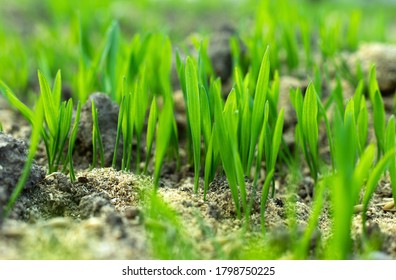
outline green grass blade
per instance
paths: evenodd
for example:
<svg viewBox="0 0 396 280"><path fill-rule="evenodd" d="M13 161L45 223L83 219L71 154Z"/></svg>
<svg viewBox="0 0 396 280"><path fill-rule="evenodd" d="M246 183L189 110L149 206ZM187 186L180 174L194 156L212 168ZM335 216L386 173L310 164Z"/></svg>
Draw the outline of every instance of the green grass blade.
<svg viewBox="0 0 396 280"><path fill-rule="evenodd" d="M367 141L368 135L368 119L369 117L365 99L363 97L361 100L360 111L357 120L357 131L358 143L359 153L361 154L363 151Z"/></svg>
<svg viewBox="0 0 396 280"><path fill-rule="evenodd" d="M352 197L356 204L363 184L367 178L370 173L370 170L374 163L375 155L375 145L371 143L365 150L362 154L358 163L353 173L353 182L352 193L353 191Z"/></svg>
<svg viewBox="0 0 396 280"><path fill-rule="evenodd" d="M72 156L75 144L75 141L77 137L78 127L80 118L81 106L81 102L78 102L76 112L76 114L71 134L69 141L68 151L68 155L70 178L71 182L74 182L76 179L74 169L73 159Z"/></svg>
<svg viewBox="0 0 396 280"><path fill-rule="evenodd" d="M270 165L271 170L275 169L275 166L279 151L282 138L283 125L284 121L284 109L282 108L279 114L275 127L273 135L272 144L271 160Z"/></svg>
<svg viewBox="0 0 396 280"><path fill-rule="evenodd" d="M386 152L391 151L395 149L395 141L396 137L395 128L395 118L393 114L388 120L388 124L386 129L385 144L385 150ZM391 182L391 183L393 198L396 206L396 158L392 157L390 160L389 168L388 169Z"/></svg>
<svg viewBox="0 0 396 280"><path fill-rule="evenodd" d="M14 189L4 210L4 213L0 213L6 217L12 208L18 198L24 187L29 176L30 172L39 143L41 138L40 136L42 132L43 126L44 113L43 106L42 98L40 98L37 105L34 113L33 114L32 124L33 128L30 140L30 145L28 155L25 163L20 177L17 184Z"/></svg>
<svg viewBox="0 0 396 280"><path fill-rule="evenodd" d="M259 74L256 87L252 115L252 119L251 132L249 153L248 166L247 170L250 170L253 162L254 153L258 136L259 136L260 130L262 126L263 118L262 108L264 107L267 98L267 94L269 79L270 68L269 53L269 48L267 47L261 63Z"/></svg>
<svg viewBox="0 0 396 280"><path fill-rule="evenodd" d="M115 169L116 168L118 151L119 144L122 131L122 126L124 113L125 107L124 103L125 101L125 97L123 96L120 104L119 115L118 113L117 129L116 140L114 150L112 163L112 167Z"/></svg>
<svg viewBox="0 0 396 280"><path fill-rule="evenodd" d="M392 160L394 159L395 155L395 150L393 149L389 151L378 161L378 162L372 171L371 171L366 184L366 187L362 202L363 205L362 218L363 235L366 235L366 210L367 212L369 202L382 175L391 161Z"/></svg>
<svg viewBox="0 0 396 280"><path fill-rule="evenodd" d="M100 167L104 167L104 152L101 135L98 122L98 112L95 105L94 100L91 101L92 107L92 112L93 128L92 139L93 151L93 155L92 168L96 167L97 161L97 152L99 149Z"/></svg>
<svg viewBox="0 0 396 280"><path fill-rule="evenodd" d="M165 102L163 109L159 115L158 120L156 138L155 164L154 177L154 187L156 191L159 185L159 181L160 173L162 166L170 140L172 132L173 107L169 100Z"/></svg>
<svg viewBox="0 0 396 280"><path fill-rule="evenodd" d="M34 112L19 100L10 88L2 81L0 81L0 90L12 106L16 108L25 118L28 122L29 121L32 125L35 118L34 116Z"/></svg>
<svg viewBox="0 0 396 280"><path fill-rule="evenodd" d="M194 191L197 192L199 183L200 161L201 132L200 101L197 72L195 65L191 58L187 58L185 72L187 92L187 105L188 117L190 125L191 134L193 147L194 161Z"/></svg>
<svg viewBox="0 0 396 280"><path fill-rule="evenodd" d="M52 137L56 137L57 132L58 128L56 123L58 119L58 112L60 104L54 104L54 98L52 95L51 90L47 81L47 80L43 74L39 71L38 70L38 75L40 87L41 95L43 95L43 102L44 108L45 120L48 126L49 131L52 136Z"/></svg>
<svg viewBox="0 0 396 280"><path fill-rule="evenodd" d="M383 100L379 91L374 92L373 112L374 130L377 141L378 149L378 157L382 154L384 153L384 149L385 129L385 112Z"/></svg>
<svg viewBox="0 0 396 280"><path fill-rule="evenodd" d="M265 231L265 209L268 196L269 192L270 185L273 179L274 174L274 170L272 170L267 174L262 190L261 202L260 209L260 219L262 232L264 235Z"/></svg>
<svg viewBox="0 0 396 280"><path fill-rule="evenodd" d="M150 158L151 157L152 145L154 141L155 129L157 121L158 116L158 112L156 100L157 99L153 98L150 108L150 112L149 114L147 130L146 141L146 158L145 165L143 173L146 174Z"/></svg>
<svg viewBox="0 0 396 280"><path fill-rule="evenodd" d="M314 174L311 174L316 181L317 176L319 156L318 155L318 125L317 121L318 113L318 104L316 92L312 82L308 87L304 100L302 112L302 128L303 136L307 145L308 146L312 161L312 165Z"/></svg>

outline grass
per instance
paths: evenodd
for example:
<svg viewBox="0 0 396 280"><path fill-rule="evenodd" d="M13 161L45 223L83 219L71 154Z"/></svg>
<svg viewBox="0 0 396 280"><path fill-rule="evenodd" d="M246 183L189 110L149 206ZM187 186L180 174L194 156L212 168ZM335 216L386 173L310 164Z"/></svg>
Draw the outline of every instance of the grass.
<svg viewBox="0 0 396 280"><path fill-rule="evenodd" d="M209 40L194 36L192 49L174 42L172 35L165 32L144 32L144 27L132 36L126 30L125 18L107 18L97 24L98 34L87 17L88 13L84 3L79 4L81 11L73 16L64 38L58 43L52 34L59 34L66 23L55 14L72 10L69 4L47 4L52 8L51 21L54 27L43 27L46 31L38 37L48 43L30 42L25 50L22 38L14 36L6 30L0 29L0 41L8 41L0 57L5 65L0 71L0 90L5 97L30 123L33 129L28 159L20 181L9 203L10 208L22 189L41 137L45 145L49 172L62 171L69 174L72 181L76 181L73 160L81 108L87 101L90 93L101 90L120 106L112 165L124 171L153 175L153 190L159 190L164 165L176 166L174 172L178 172L181 162L192 166L194 173L194 192L198 193L202 178L204 200L216 175L225 174L235 208L235 218L242 219L248 232L256 198L260 205L260 242L266 242L267 235L265 211L268 199L277 197L275 182L280 181L290 169L303 178L304 167L309 168L309 175L315 182L312 210L304 234L294 240L292 251L295 258L310 258L309 243L325 207L330 207L332 227L332 238L320 244L323 250L317 252L317 257L343 259L351 257L353 250L351 235L353 209L356 204L363 204L362 220L365 233L366 211L379 180L387 170L390 176L394 199L396 203L395 121L393 116L387 119L384 103L377 80L375 66L370 68L367 76L359 65L356 74L341 67L337 59L343 50L356 50L363 39L386 40L385 32L388 15L366 17L370 10L352 8L344 4L342 13L337 14L325 4L316 6L301 2L305 10L292 1L261 1L253 22L241 23L241 38L233 37L230 42L232 71L230 90L217 76L209 56ZM194 258L187 253L190 243L179 231L181 227L175 213L154 194L147 209L151 220L146 224L159 258ZM104 166L104 153L97 108L92 100L92 143L93 159L91 167ZM177 72L186 110L186 137L181 136L176 121L176 109L171 79L173 68ZM289 113L280 106L280 99L289 97L296 119L293 155L285 144L284 125ZM282 76L297 74L302 68L310 82L306 89L292 88L289 96L281 96ZM30 63L41 69L38 73L38 85L41 91L38 97L29 92ZM353 97L346 102L343 81L350 81L356 90ZM71 88L72 99L62 101L63 83ZM19 76L2 69L16 69L14 62L22 65ZM103 4L95 12L113 7L114 3L99 1ZM27 61L31 53L39 54L40 61ZM371 33L366 27L371 20L376 20ZM167 241L176 239L178 244L168 248ZM296 202L291 199L286 206L294 210ZM140 7L152 7L152 1L145 1ZM190 5L180 1L172 0L173 5ZM324 155L320 148L324 145L329 147ZM375 140L369 137L370 130L374 130ZM256 253L252 251L240 253L252 256ZM217 10L216 4L203 1ZM16 60L9 59L4 53L11 54ZM194 2L197 10L206 10ZM65 75L62 81L59 65ZM73 104L78 107L73 115ZM285 9L290 4L294 9ZM362 242L368 244L365 236ZM50 47L56 42L57 48ZM181 45L177 51L175 45Z"/></svg>

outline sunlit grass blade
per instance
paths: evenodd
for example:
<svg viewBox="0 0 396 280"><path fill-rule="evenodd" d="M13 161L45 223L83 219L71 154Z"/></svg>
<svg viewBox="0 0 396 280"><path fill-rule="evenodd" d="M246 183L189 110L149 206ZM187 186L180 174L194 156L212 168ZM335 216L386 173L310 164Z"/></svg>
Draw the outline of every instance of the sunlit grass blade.
<svg viewBox="0 0 396 280"><path fill-rule="evenodd" d="M380 157L384 152L385 127L385 112L383 100L379 91L378 90L374 93L373 106L373 112L374 130L377 141L378 151L378 157Z"/></svg>
<svg viewBox="0 0 396 280"><path fill-rule="evenodd" d="M68 148L68 157L69 165L70 179L72 183L76 180L74 168L73 159L72 155L73 153L76 137L77 138L78 127L80 118L81 104L81 102L78 102L76 112L75 118L69 141Z"/></svg>
<svg viewBox="0 0 396 280"><path fill-rule="evenodd" d="M369 89L369 95L371 102L374 102L376 92L379 91L379 87L376 76L376 69L374 65L371 65L369 73L369 86L368 91Z"/></svg>
<svg viewBox="0 0 396 280"><path fill-rule="evenodd" d="M187 110L191 133L191 137L193 146L194 162L194 190L196 193L198 189L199 179L200 165L200 161L201 131L200 101L197 72L196 68L192 59L187 57L185 73L186 80L186 84Z"/></svg>
<svg viewBox="0 0 396 280"><path fill-rule="evenodd" d="M368 113L366 102L364 98L362 98L361 101L360 109L359 114L357 120L357 131L358 143L359 153L361 154L363 151L367 141L368 137L368 122L369 118Z"/></svg>
<svg viewBox="0 0 396 280"><path fill-rule="evenodd" d="M147 130L146 141L146 158L145 165L143 173L146 174L150 159L151 155L152 147L154 140L155 130L158 116L158 112L156 100L157 99L153 98L150 108L150 112L149 114Z"/></svg>
<svg viewBox="0 0 396 280"><path fill-rule="evenodd" d="M395 118L393 114L389 119L388 122L385 135L385 152L391 151L395 149L395 141L396 137L395 128ZM389 167L388 168L391 184L393 197L395 205L396 205L396 160L395 156L390 159Z"/></svg>
<svg viewBox="0 0 396 280"><path fill-rule="evenodd" d="M16 108L32 125L34 118L34 112L19 100L10 88L2 81L0 81L0 90L12 106Z"/></svg>
<svg viewBox="0 0 396 280"><path fill-rule="evenodd" d="M93 153L92 168L96 167L97 163L97 153L99 150L100 167L104 167L104 151L102 141L101 133L99 128L98 117L98 111L95 105L94 100L91 101L92 107L92 116L93 124L92 133L92 137Z"/></svg>
<svg viewBox="0 0 396 280"><path fill-rule="evenodd" d="M260 206L260 219L262 232L264 235L265 231L265 209L268 196L269 192L270 185L273 179L274 174L274 170L271 170L267 175L263 186L262 191Z"/></svg>
<svg viewBox="0 0 396 280"><path fill-rule="evenodd" d="M242 217L241 216L241 212L239 199L238 188L238 180L237 175L234 164L234 159L233 150L230 142L229 135L224 119L223 112L223 108L222 101L220 96L220 92L216 95L215 104L215 127L214 127L216 138L216 146L218 147L223 166L229 185L232 196L235 206L238 218Z"/></svg>
<svg viewBox="0 0 396 280"><path fill-rule="evenodd" d="M312 167L311 174L315 180L317 179L318 167L319 163L318 146L318 125L317 121L318 113L317 97L315 89L312 82L308 87L304 100L302 112L302 130L304 137L306 143L309 150L309 156L312 160L311 169Z"/></svg>
<svg viewBox="0 0 396 280"><path fill-rule="evenodd" d="M40 71L38 71L38 75L41 93L43 96L43 102L45 118L49 131L52 136L52 137L56 137L57 131L57 127L56 123L58 119L58 114L59 110L60 109L55 106L59 104L54 104L54 97L51 92L51 90L47 81L47 80Z"/></svg>
<svg viewBox="0 0 396 280"><path fill-rule="evenodd" d="M202 85L200 88L200 91L201 89L200 96L201 126L204 138L205 147L207 148L209 144L212 132L212 124L210 108L208 96L208 94L206 90Z"/></svg>
<svg viewBox="0 0 396 280"><path fill-rule="evenodd" d="M262 109L265 105L267 97L267 93L269 80L270 67L269 54L269 48L267 47L261 63L259 74L258 78L254 97L254 101L252 113L252 117L251 132L249 152L248 167L246 171L249 171L251 168L255 151L257 140L259 136L261 127L262 127L263 117Z"/></svg>
<svg viewBox="0 0 396 280"><path fill-rule="evenodd" d="M352 189L353 195L351 196L355 199L355 204L359 201L356 201L359 197L359 194L363 185L366 180L375 161L375 146L374 144L370 144L364 151L361 156L357 165L353 173L353 182Z"/></svg>
<svg viewBox="0 0 396 280"><path fill-rule="evenodd" d="M393 149L385 153L384 156L378 161L376 165L370 173L366 185L366 187L362 202L363 206L362 215L362 222L363 234L366 238L367 231L366 230L366 213L368 208L369 202L371 199L379 180L391 161L395 158L395 150Z"/></svg>
<svg viewBox="0 0 396 280"><path fill-rule="evenodd" d="M124 113L125 107L123 104L125 102L125 98L123 95L120 105L120 107L118 115L117 127L117 131L115 144L114 151L113 155L112 166L114 169L116 168L118 151L119 144L122 131L122 126Z"/></svg>
<svg viewBox="0 0 396 280"><path fill-rule="evenodd" d="M206 200L206 198L207 192L209 188L209 184L212 179L213 167L213 160L214 162L213 155L214 152L213 149L215 133L213 129L212 132L206 151L205 161L204 180L204 200Z"/></svg>
<svg viewBox="0 0 396 280"><path fill-rule="evenodd" d="M159 114L157 127L156 140L155 162L154 177L154 187L156 191L159 185L160 173L165 156L167 151L171 136L172 132L173 107L170 101L165 101L164 106L160 114Z"/></svg>
<svg viewBox="0 0 396 280"><path fill-rule="evenodd" d="M319 222L321 212L322 213L324 202L325 202L326 184L328 184L327 179L319 181L314 187L315 191L313 200L312 205L311 213L308 220L307 225L303 234L302 238L296 244L296 250L295 254L297 259L306 259L308 255L310 243Z"/></svg>
<svg viewBox="0 0 396 280"><path fill-rule="evenodd" d="M1 213L3 209L0 209L0 215L3 215L3 217L6 217L12 208L18 198L24 187L28 179L30 172L39 143L41 138L40 136L42 132L43 126L44 113L42 101L42 96L37 103L35 111L33 112L32 127L32 132L30 140L30 145L29 150L26 161L23 168L22 172L17 184L14 189L11 195L5 208L3 213Z"/></svg>
<svg viewBox="0 0 396 280"><path fill-rule="evenodd" d="M270 164L269 162L270 169L275 169L275 165L277 160L281 142L282 138L283 127L284 119L284 108L282 108L277 119L273 134L272 142L271 159Z"/></svg>

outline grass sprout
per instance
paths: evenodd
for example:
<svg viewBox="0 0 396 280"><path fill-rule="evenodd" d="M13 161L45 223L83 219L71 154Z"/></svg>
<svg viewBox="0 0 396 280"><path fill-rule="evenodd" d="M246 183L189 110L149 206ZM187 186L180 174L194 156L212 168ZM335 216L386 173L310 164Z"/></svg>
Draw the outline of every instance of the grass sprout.
<svg viewBox="0 0 396 280"><path fill-rule="evenodd" d="M187 58L185 71L186 87L186 96L188 117L190 125L191 136L193 148L195 177L194 182L194 189L197 193L199 181L201 145L201 124L200 101L200 97L198 83L197 71L195 66L191 58Z"/></svg>
<svg viewBox="0 0 396 280"><path fill-rule="evenodd" d="M92 131L92 136L93 156L92 163L91 168L92 168L96 167L97 163L97 158L98 160L97 154L99 150L99 153L100 167L104 167L104 149L103 147L101 134L98 121L98 111L95 105L94 100L91 101L91 102L93 126Z"/></svg>
<svg viewBox="0 0 396 280"><path fill-rule="evenodd" d="M39 143L41 139L43 125L44 113L42 96L38 102L34 111L32 111L34 116L31 120L33 129L31 134L29 151L20 177L17 184L14 189L11 195L5 208L3 213L1 213L3 209L0 209L1 210L0 214L3 216L0 219L6 217L9 213L16 201L23 189L28 179L30 172Z"/></svg>

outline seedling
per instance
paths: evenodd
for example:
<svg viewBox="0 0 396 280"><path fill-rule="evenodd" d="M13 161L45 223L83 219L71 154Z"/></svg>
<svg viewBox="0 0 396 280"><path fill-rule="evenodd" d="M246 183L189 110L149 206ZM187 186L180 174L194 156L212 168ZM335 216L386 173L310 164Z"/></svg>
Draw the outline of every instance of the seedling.
<svg viewBox="0 0 396 280"><path fill-rule="evenodd" d="M23 168L21 175L16 186L15 187L3 212L3 209L0 209L0 213L2 216L0 219L6 217L9 213L16 201L23 189L28 179L30 172L39 143L41 139L41 134L42 134L44 114L42 97L41 96L36 106L36 110L31 112L35 114L33 114L32 123L32 128L33 128L30 140L30 145L29 150L26 161Z"/></svg>
<svg viewBox="0 0 396 280"><path fill-rule="evenodd" d="M96 167L97 163L97 153L99 150L100 167L104 167L104 152L100 130L98 120L98 110L97 110L93 99L91 102L93 126L92 131L92 138L93 156L91 168L92 168Z"/></svg>

